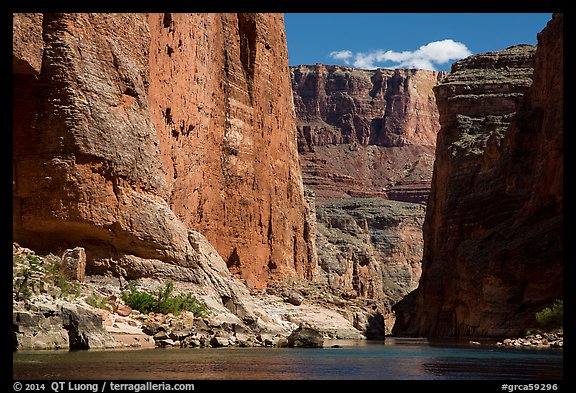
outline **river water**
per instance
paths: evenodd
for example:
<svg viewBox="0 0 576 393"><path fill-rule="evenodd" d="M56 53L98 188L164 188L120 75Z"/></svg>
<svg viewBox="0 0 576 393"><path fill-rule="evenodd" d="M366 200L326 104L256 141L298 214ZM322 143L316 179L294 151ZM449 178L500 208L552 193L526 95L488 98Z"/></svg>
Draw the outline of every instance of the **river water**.
<svg viewBox="0 0 576 393"><path fill-rule="evenodd" d="M431 343L425 340L390 338L383 343L368 341L346 342L339 341L325 344L339 344L340 348L325 347L316 349L294 348L242 348L166 349L82 351L37 351L13 353L13 379L18 380L263 380L328 380L332 379L363 380L480 380L559 380L563 378L563 351L556 349L535 349L494 347L448 343Z"/></svg>

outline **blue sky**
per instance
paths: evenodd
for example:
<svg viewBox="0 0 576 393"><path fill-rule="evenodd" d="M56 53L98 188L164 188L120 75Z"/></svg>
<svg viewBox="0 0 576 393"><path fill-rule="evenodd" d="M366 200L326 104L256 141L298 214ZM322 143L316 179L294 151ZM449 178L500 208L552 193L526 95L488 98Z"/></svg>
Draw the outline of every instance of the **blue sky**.
<svg viewBox="0 0 576 393"><path fill-rule="evenodd" d="M551 13L410 13L285 13L285 21L290 65L309 64L336 64L369 69L378 67L387 68L419 68L449 71L452 63L464 57L474 54L503 49L516 44L537 44L537 36L551 18Z"/></svg>

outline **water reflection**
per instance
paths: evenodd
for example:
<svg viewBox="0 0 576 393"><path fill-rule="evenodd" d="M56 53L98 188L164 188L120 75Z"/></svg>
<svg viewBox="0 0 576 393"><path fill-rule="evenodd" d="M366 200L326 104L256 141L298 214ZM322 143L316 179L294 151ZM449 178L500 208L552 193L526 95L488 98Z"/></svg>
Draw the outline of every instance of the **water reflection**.
<svg viewBox="0 0 576 393"><path fill-rule="evenodd" d="M101 351L78 351L72 352L54 351L19 352L13 353L14 379L72 379L117 380L127 379L140 380L210 380L223 379L232 380L299 379L303 380L322 379L398 379L402 380L433 379L562 379L562 351L554 350L526 351L510 349L462 346L437 346L421 340L390 339L385 342L335 342L341 348L329 348L334 343L326 342L326 349L260 348L178 349L164 350L160 349Z"/></svg>

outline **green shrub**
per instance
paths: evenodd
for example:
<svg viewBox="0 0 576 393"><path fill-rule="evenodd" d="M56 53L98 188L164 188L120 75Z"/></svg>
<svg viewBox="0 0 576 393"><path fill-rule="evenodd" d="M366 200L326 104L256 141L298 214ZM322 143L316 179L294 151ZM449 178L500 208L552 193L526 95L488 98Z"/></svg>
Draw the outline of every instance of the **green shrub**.
<svg viewBox="0 0 576 393"><path fill-rule="evenodd" d="M40 260L35 255L29 254L24 257L21 255L13 255L13 266L15 267L13 270L13 291L15 294L17 300L29 299L33 293L42 289L44 285L43 281L36 279L37 276L42 273L42 270ZM18 263L20 267L17 271L16 266Z"/></svg>
<svg viewBox="0 0 576 393"><path fill-rule="evenodd" d="M13 281L13 291L15 292L16 300L22 300L30 298L32 294L33 283L30 279L31 275L31 271L28 267L23 267L20 272L21 277L17 278Z"/></svg>
<svg viewBox="0 0 576 393"><path fill-rule="evenodd" d="M108 309L108 300L104 297L97 295L93 296L88 296L86 299L86 303L94 307L102 309Z"/></svg>
<svg viewBox="0 0 576 393"><path fill-rule="evenodd" d="M60 271L60 258L51 254L42 258L32 254L24 255L13 255L13 292L17 300L29 299L35 293L42 293L46 288L46 284L57 286L60 290L60 297L66 297L71 295L75 297L79 296L81 291L81 287L79 283L70 282L68 278L64 273Z"/></svg>
<svg viewBox="0 0 576 393"><path fill-rule="evenodd" d="M184 293L174 296L172 295L174 283L170 280L166 284L165 290L159 292L158 299L158 312L165 313L170 313L177 314L183 311L189 311L193 313L197 316L203 316L208 312L208 308L203 303L196 299L194 295L190 292Z"/></svg>
<svg viewBox="0 0 576 393"><path fill-rule="evenodd" d="M178 314L183 311L190 311L196 316L203 316L208 314L209 310L207 306L194 297L193 293L182 293L178 295L173 295L174 281L168 280L165 285L164 289L160 290L156 296L146 292L138 291L134 281L129 282L129 290L122 293L122 298L127 305L132 308L144 313L153 312L168 314L166 313Z"/></svg>
<svg viewBox="0 0 576 393"><path fill-rule="evenodd" d="M156 299L153 295L146 292L141 292L136 289L136 283L133 281L129 281L129 291L122 293L122 298L127 305L132 308L144 313L155 311Z"/></svg>
<svg viewBox="0 0 576 393"><path fill-rule="evenodd" d="M563 326L563 300L558 299L553 302L553 304L536 313L535 316L537 324L543 329L548 330L561 329Z"/></svg>

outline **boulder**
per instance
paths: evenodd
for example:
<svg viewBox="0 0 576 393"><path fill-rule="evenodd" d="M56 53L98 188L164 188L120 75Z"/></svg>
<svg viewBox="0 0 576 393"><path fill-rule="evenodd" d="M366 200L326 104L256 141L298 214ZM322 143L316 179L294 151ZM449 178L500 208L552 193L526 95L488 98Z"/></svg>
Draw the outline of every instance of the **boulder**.
<svg viewBox="0 0 576 393"><path fill-rule="evenodd" d="M118 343L114 339L103 326L101 317L82 307L71 304L65 304L60 307L64 327L68 331L70 342L70 349L97 349L117 347Z"/></svg>
<svg viewBox="0 0 576 393"><path fill-rule="evenodd" d="M120 303L116 303L115 313L121 316L125 316L123 317L129 316L132 311L132 308L124 304Z"/></svg>
<svg viewBox="0 0 576 393"><path fill-rule="evenodd" d="M13 346L15 350L52 349L93 349L114 348L120 346L104 327L100 316L82 307L66 302L50 303L45 302L34 304L27 304L28 309L13 309L13 332L14 342Z"/></svg>
<svg viewBox="0 0 576 393"><path fill-rule="evenodd" d="M226 347L230 345L230 342L229 338L221 336L215 335L210 339L210 343L212 347Z"/></svg>
<svg viewBox="0 0 576 393"><path fill-rule="evenodd" d="M288 336L288 346L293 348L295 347L318 348L322 348L324 344L324 339L321 333L314 329L307 327L299 327Z"/></svg>
<svg viewBox="0 0 576 393"><path fill-rule="evenodd" d="M38 350L61 349L66 349L70 347L68 332L63 326L60 318L56 316L45 316L41 313L15 310L13 313L13 350Z"/></svg>
<svg viewBox="0 0 576 393"><path fill-rule="evenodd" d="M169 348L177 346L180 346L180 342L179 341L175 341L169 338L165 339L159 340L156 341L156 345L163 348Z"/></svg>
<svg viewBox="0 0 576 393"><path fill-rule="evenodd" d="M301 293L300 293L296 291L292 291L283 299L287 302L293 305L297 306L301 305L304 299L304 298Z"/></svg>
<svg viewBox="0 0 576 393"><path fill-rule="evenodd" d="M155 341L158 341L170 339L170 338L169 334L165 331L160 331L153 336L153 337Z"/></svg>
<svg viewBox="0 0 576 393"><path fill-rule="evenodd" d="M289 347L290 345L288 340L287 337L279 336L278 336L275 342L275 346L280 348Z"/></svg>
<svg viewBox="0 0 576 393"><path fill-rule="evenodd" d="M85 273L86 267L86 254L84 248L80 247L77 247L72 249L68 249L64 251L61 262L61 270L69 279L74 280L81 282L84 280Z"/></svg>

